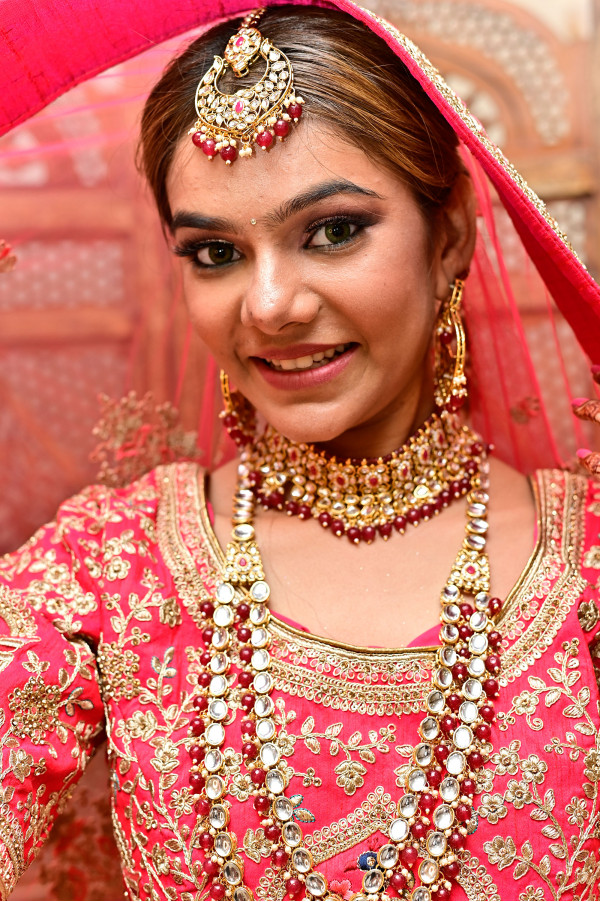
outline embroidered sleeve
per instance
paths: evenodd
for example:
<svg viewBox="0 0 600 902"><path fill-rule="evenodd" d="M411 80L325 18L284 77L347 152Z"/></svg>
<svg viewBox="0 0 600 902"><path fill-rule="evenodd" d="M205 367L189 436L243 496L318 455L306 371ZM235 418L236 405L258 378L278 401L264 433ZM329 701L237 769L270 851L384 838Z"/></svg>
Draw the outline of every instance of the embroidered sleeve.
<svg viewBox="0 0 600 902"><path fill-rule="evenodd" d="M107 564L103 537L106 523L117 516L110 491L94 487L63 505L55 522L41 529L22 549L0 560L0 751L1 771L0 810L0 894L6 898L45 840L54 821L73 790L99 740L104 721L95 652L101 633L99 578Z"/></svg>
<svg viewBox="0 0 600 902"><path fill-rule="evenodd" d="M579 602L578 611L579 621L587 641L597 680L600 688L600 481L590 480L587 500L585 507L585 543L582 562L582 572L588 584Z"/></svg>

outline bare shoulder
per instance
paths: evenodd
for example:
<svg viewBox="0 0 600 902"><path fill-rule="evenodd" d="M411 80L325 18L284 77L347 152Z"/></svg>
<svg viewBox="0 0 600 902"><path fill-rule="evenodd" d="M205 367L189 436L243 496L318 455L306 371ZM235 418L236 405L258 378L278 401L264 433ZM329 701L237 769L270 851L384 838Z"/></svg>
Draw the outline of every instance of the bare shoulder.
<svg viewBox="0 0 600 902"><path fill-rule="evenodd" d="M209 473L207 477L208 495L215 514L221 515L230 516L231 512L232 497L235 490L237 474L237 467L238 461L235 459Z"/></svg>
<svg viewBox="0 0 600 902"><path fill-rule="evenodd" d="M491 502L497 512L506 509L516 512L529 510L533 517L534 511L534 501L529 479L514 468L493 457L490 461L490 488Z"/></svg>
<svg viewBox="0 0 600 902"><path fill-rule="evenodd" d="M536 531L536 506L531 484L528 478L513 468L496 459L491 459L490 464L490 497L489 512L490 530L488 538L488 548L492 573L493 590L503 598L516 582L527 562L534 548Z"/></svg>

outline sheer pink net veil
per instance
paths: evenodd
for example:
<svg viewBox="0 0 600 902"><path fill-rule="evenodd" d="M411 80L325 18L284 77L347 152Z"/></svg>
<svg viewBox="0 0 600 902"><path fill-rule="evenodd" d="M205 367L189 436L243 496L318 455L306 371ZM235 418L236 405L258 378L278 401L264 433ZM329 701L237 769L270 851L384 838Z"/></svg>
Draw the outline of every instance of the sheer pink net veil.
<svg viewBox="0 0 600 902"><path fill-rule="evenodd" d="M475 426L495 447L500 457L524 472L570 461L577 445L591 443L571 413L570 398L591 393L587 364L600 362L600 289L574 253L555 221L426 58L411 41L375 15L345 0L338 0L334 5L362 21L392 47L453 127L461 141L465 164L472 176L478 199L478 238L476 254L466 287L464 302L470 357L471 415ZM105 0L101 3L64 4L58 0L5 0L0 6L0 69L5 87L0 98L0 135L10 132L71 88L145 51L157 55L161 43L219 19L247 12L248 5L238 0L223 0L217 5L200 0L182 0L174 5L155 0ZM209 362L205 372L192 375L206 384L197 394L203 408L198 413L198 444L206 460L222 457L223 445L215 439L216 403L214 387L215 366ZM143 92L138 81L136 102L141 106Z"/></svg>

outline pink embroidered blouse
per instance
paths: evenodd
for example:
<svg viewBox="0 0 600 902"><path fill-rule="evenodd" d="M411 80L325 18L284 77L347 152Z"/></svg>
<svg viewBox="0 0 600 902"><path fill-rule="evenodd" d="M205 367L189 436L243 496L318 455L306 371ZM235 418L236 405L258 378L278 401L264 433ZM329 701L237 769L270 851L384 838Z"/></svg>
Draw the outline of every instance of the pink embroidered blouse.
<svg viewBox="0 0 600 902"><path fill-rule="evenodd" d="M94 751L106 733L114 828L127 894L134 899L210 899L197 823L188 788L188 730L203 646L200 607L219 579L222 555L212 531L197 466L184 463L158 469L123 491L93 487L63 505L56 520L0 564L0 728L2 780L0 831L2 893L6 897L39 850ZM594 659L600 656L600 485L560 471L542 471L533 479L538 509L538 538L532 557L499 617L505 645L492 755L478 780L476 830L470 837L454 899L595 899L600 895L600 714ZM349 898L359 890L369 857L385 842L424 708L435 651L431 646L379 651L326 642L275 618L273 651L278 740L291 781L289 790L310 851L336 897ZM239 710L225 739L231 821L249 885L258 899L282 899L283 879L269 859L270 847L249 797L250 786L240 752ZM90 848L73 866L80 899L88 897L95 852Z"/></svg>

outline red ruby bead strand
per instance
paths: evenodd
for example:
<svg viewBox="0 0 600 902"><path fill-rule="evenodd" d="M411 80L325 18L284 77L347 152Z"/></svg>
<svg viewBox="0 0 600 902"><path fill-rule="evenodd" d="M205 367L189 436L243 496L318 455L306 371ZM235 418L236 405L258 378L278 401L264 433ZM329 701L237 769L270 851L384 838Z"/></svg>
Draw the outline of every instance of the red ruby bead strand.
<svg viewBox="0 0 600 902"><path fill-rule="evenodd" d="M449 879L453 880L457 878L460 872L460 864L456 861L454 861L445 866L443 871L444 875Z"/></svg>
<svg viewBox="0 0 600 902"><path fill-rule="evenodd" d="M275 134L278 138L282 138L286 136L289 132L290 127L289 124L286 120L281 119L276 121L273 127Z"/></svg>
<svg viewBox="0 0 600 902"><path fill-rule="evenodd" d="M242 708L247 711L251 711L253 707L255 702L255 698L254 694L250 693L245 693L241 696L240 703Z"/></svg>
<svg viewBox="0 0 600 902"><path fill-rule="evenodd" d="M461 823L465 823L470 820L472 815L472 811L471 807L461 802L457 807L455 813L457 818Z"/></svg>
<svg viewBox="0 0 600 902"><path fill-rule="evenodd" d="M270 810L271 804L270 800L265 796L259 796L261 795L255 797L253 804L255 809L259 814L264 815Z"/></svg>
<svg viewBox="0 0 600 902"><path fill-rule="evenodd" d="M203 865L203 869L205 874L211 878L217 875L220 869L218 863L213 861L210 859L206 859Z"/></svg>
<svg viewBox="0 0 600 902"><path fill-rule="evenodd" d="M398 892L402 891L406 887L407 883L407 878L403 873L399 872L395 872L390 879L390 883L393 888Z"/></svg>
<svg viewBox="0 0 600 902"><path fill-rule="evenodd" d="M240 649L239 654L240 659L243 663L247 664L251 661L253 654L253 650L251 646L245 646Z"/></svg>
<svg viewBox="0 0 600 902"><path fill-rule="evenodd" d="M242 671L238 677L239 684L244 688L249 688L250 684L251 686L254 678L253 674L247 671Z"/></svg>
<svg viewBox="0 0 600 902"><path fill-rule="evenodd" d="M287 864L288 860L288 855L284 849L278 849L273 853L272 858L273 862L276 867L281 868Z"/></svg>
<svg viewBox="0 0 600 902"><path fill-rule="evenodd" d="M303 890L304 887L302 882L297 878L291 878L286 881L286 885L287 893L293 898L297 897Z"/></svg>
<svg viewBox="0 0 600 902"><path fill-rule="evenodd" d="M261 149L266 150L273 142L273 135L268 131L266 130L260 133L259 133L256 139L256 142Z"/></svg>
<svg viewBox="0 0 600 902"><path fill-rule="evenodd" d="M214 840L212 835L208 832L205 832L200 835L199 840L201 848L205 851L212 849Z"/></svg>
<svg viewBox="0 0 600 902"><path fill-rule="evenodd" d="M271 825L267 825L264 830L265 836L270 842L275 842L279 840L281 833L280 829L277 825L273 824Z"/></svg>
<svg viewBox="0 0 600 902"><path fill-rule="evenodd" d="M400 857L404 865L409 868L412 868L416 862L418 857L417 849L412 846L408 846L401 851Z"/></svg>
<svg viewBox="0 0 600 902"><path fill-rule="evenodd" d="M224 161L228 164L232 163L236 159L238 155L237 149L230 145L220 150L220 155Z"/></svg>
<svg viewBox="0 0 600 902"><path fill-rule="evenodd" d="M211 807L210 802L206 799L199 799L195 804L195 810L199 817L203 818L208 816Z"/></svg>
<svg viewBox="0 0 600 902"><path fill-rule="evenodd" d="M412 829L412 833L415 839L419 840L424 839L428 831L427 825L420 820L413 825Z"/></svg>

